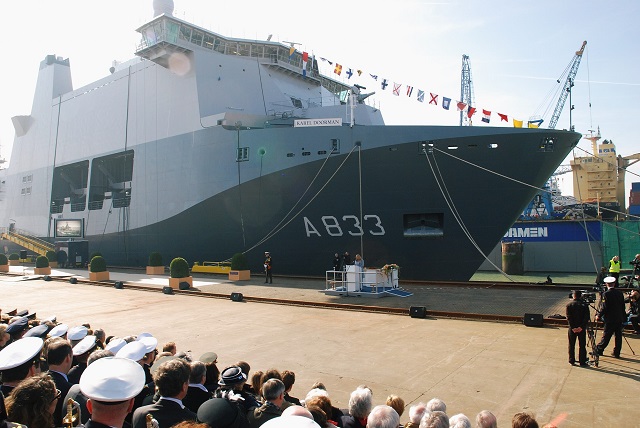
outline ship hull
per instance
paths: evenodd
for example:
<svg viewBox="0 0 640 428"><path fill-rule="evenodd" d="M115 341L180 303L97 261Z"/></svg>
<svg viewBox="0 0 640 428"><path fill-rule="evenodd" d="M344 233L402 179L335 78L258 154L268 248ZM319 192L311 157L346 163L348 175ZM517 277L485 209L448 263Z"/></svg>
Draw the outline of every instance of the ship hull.
<svg viewBox="0 0 640 428"><path fill-rule="evenodd" d="M575 133L513 130L477 131L443 127L342 127L334 130L308 130L291 139L292 130L252 130L239 133L240 142L262 141L265 152L262 162L263 170L275 156L286 159L287 154L299 155L313 145L302 147L300 141L319 139L327 142L329 136L340 137L340 153L312 154L317 159L287 168L280 165L276 171L246 179L242 163L226 170L227 179L240 182L162 221L110 233L100 233L102 225L87 218L90 251L100 251L111 264L143 266L151 251L160 251L167 260L180 256L192 262L228 260L236 252L246 252L252 271L261 271L263 251L271 251L275 274L321 276L332 267L333 253L363 254L366 266L379 267L387 263L400 264L402 279L427 280L465 280L470 278L503 235L535 192L535 185L540 187L578 139ZM153 185L140 178L133 182L133 197ZM555 139L554 151L539 151L540 142L551 137ZM131 224L138 215L133 202L126 215ZM208 171L187 169L189 175L204 177ZM427 227L412 227L414 222L435 223ZM175 204L167 194L164 203ZM179 193L173 196L179 201L184 196ZM520 156L520 162L508 162ZM202 180L195 178L192 187ZM495 210L485 208L494 203Z"/></svg>

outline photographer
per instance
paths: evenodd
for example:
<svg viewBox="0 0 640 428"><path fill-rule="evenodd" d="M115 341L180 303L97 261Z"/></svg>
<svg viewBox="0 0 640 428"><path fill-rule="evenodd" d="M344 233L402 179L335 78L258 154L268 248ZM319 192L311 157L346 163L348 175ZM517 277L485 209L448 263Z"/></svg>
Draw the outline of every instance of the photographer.
<svg viewBox="0 0 640 428"><path fill-rule="evenodd" d="M633 271L632 275L635 277L636 275L640 275L640 254L636 254L635 257L630 263L633 267Z"/></svg>
<svg viewBox="0 0 640 428"><path fill-rule="evenodd" d="M576 361L575 356L575 349L576 337L578 340L579 352L578 359L580 366L587 366L588 364L586 345L586 335L587 327L590 317L590 311L587 303L582 300L582 292L579 290L573 290L572 295L572 301L566 305L566 316L569 324L568 333L568 340L569 364L574 365Z"/></svg>
<svg viewBox="0 0 640 428"><path fill-rule="evenodd" d="M597 318L604 321L604 333L600 342L597 346L599 355L603 355L603 351L607 346L612 336L615 335L615 342L612 356L619 359L622 345L622 329L626 314L625 309L624 296L622 292L615 288L615 277L607 277L604 281L607 286L607 290L602 296L602 307L601 312L597 314Z"/></svg>
<svg viewBox="0 0 640 428"><path fill-rule="evenodd" d="M625 303L629 303L629 310L627 314L632 325L634 330L634 334L640 334L640 329L638 321L639 310L640 302L640 292L636 290L629 293L629 298L625 299Z"/></svg>

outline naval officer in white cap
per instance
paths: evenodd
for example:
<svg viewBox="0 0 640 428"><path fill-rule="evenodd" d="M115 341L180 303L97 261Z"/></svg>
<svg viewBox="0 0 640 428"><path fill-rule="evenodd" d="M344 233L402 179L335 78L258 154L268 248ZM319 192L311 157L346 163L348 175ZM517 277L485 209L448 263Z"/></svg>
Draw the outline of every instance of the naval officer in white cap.
<svg viewBox="0 0 640 428"><path fill-rule="evenodd" d="M82 393L88 398L87 409L91 413L91 417L84 426L88 428L105 428L109 427L122 428L126 415L133 409L135 396L143 389L145 380L144 372L141 365L129 359L106 357L95 361L86 368L81 377L79 385Z"/></svg>
<svg viewBox="0 0 640 428"><path fill-rule="evenodd" d="M8 345L0 351L0 373L2 377L2 382L0 400L0 421L7 418L4 405L4 397L8 396L11 392L22 380L40 373L40 356L44 343L42 339L37 337L28 337L15 341Z"/></svg>

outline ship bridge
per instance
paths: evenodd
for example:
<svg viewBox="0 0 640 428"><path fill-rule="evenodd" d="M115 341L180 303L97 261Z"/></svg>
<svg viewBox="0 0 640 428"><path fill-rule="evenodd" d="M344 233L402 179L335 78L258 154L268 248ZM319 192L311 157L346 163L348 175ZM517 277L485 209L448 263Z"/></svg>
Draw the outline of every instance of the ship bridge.
<svg viewBox="0 0 640 428"><path fill-rule="evenodd" d="M229 38L220 35L166 14L162 14L135 30L142 35L142 39L136 50L136 55L156 63L169 69L169 58L175 53L188 54L197 49L203 49L213 51L225 55L253 57L263 65L277 70L292 77L304 80L325 88L332 93L343 99L351 87L320 74L318 68L317 62L313 57L308 61L303 76L303 54L296 50L290 55L290 48L276 42Z"/></svg>

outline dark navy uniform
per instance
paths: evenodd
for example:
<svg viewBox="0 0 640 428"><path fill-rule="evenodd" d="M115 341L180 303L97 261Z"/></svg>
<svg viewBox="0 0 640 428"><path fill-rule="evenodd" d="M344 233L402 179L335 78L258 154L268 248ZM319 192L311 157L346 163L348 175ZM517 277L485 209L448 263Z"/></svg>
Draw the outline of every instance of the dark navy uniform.
<svg viewBox="0 0 640 428"><path fill-rule="evenodd" d="M612 356L619 358L622 346L622 327L626 316L625 307L624 296L622 292L615 288L609 288L603 295L603 303L600 317L604 322L604 333L600 342L597 346L599 352L601 355L607 346L612 336L615 335L615 342Z"/></svg>
<svg viewBox="0 0 640 428"><path fill-rule="evenodd" d="M586 345L586 335L587 327L590 317L589 307L585 303L578 300L572 300L566 307L566 314L569 326L568 331L568 337L569 343L568 347L569 359L569 363L573 365L576 361L575 356L575 348L576 338L578 341L579 350L578 361L583 366L588 364ZM577 329L582 329L576 333Z"/></svg>
<svg viewBox="0 0 640 428"><path fill-rule="evenodd" d="M265 283L272 283L272 259L269 252L265 252L265 259L264 263L265 271Z"/></svg>

